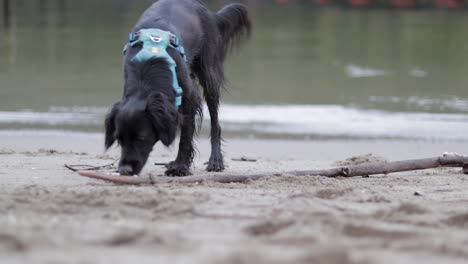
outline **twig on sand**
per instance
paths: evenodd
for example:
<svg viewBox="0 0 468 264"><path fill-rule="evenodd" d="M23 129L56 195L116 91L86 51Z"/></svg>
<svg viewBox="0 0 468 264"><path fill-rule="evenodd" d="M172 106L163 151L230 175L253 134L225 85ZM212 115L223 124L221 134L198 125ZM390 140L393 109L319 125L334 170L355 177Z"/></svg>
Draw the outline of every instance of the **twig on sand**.
<svg viewBox="0 0 468 264"><path fill-rule="evenodd" d="M465 174L468 166L468 156L465 156L453 153L446 153L441 157L413 160L407 160L391 162L380 162L357 165L344 166L330 169L316 170L303 170L287 171L283 173L271 173L220 175L202 175L183 177L154 177L151 175L148 177L143 177L119 176L106 174L93 171L79 171L79 174L83 176L107 181L119 184L146 185L165 183L178 183L187 184L205 182L232 183L237 182L246 182L270 176L278 177L287 175L298 176L313 176L336 177L346 177L365 176L381 174L388 174L398 172L420 170L442 167L463 167Z"/></svg>
<svg viewBox="0 0 468 264"><path fill-rule="evenodd" d="M64 164L64 167L70 170L75 172L83 170L92 171L96 171L102 169L106 169L111 167L115 165L115 163L120 159L117 159L112 163L100 166L86 165L77 164L77 165Z"/></svg>
<svg viewBox="0 0 468 264"><path fill-rule="evenodd" d="M74 165L65 164L64 163L64 167L74 172L80 171L72 166Z"/></svg>
<svg viewBox="0 0 468 264"><path fill-rule="evenodd" d="M244 157L240 157L242 158L235 158L231 159L234 161L245 162L257 162L257 160L252 158Z"/></svg>

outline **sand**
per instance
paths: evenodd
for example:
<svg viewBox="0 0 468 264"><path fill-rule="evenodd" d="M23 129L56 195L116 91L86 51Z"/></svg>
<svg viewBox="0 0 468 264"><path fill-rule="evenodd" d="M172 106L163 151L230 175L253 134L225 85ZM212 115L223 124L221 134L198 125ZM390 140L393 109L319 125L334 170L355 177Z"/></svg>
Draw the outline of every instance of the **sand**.
<svg viewBox="0 0 468 264"><path fill-rule="evenodd" d="M243 184L221 184L207 183L186 185L166 184L155 186L121 186L82 177L63 168L63 163L100 165L110 163L119 156L117 148L104 155L102 148L103 140L100 135L81 136L11 135L0 137L0 263L312 263L466 263L468 256L468 176L460 173L461 169L447 168L366 178L334 179L319 177L273 177ZM297 169L327 168L333 165L365 160L390 160L439 156L443 151L468 152L468 142L349 141L288 141L241 139L228 139L225 144L228 173L270 172ZM209 142L203 139L198 144L200 152L195 161L194 173L202 173L209 154ZM158 145L151 157L151 162L168 162L174 157L176 148L166 150ZM163 168L149 164L143 173L163 173ZM232 161L242 157L254 158L256 162Z"/></svg>

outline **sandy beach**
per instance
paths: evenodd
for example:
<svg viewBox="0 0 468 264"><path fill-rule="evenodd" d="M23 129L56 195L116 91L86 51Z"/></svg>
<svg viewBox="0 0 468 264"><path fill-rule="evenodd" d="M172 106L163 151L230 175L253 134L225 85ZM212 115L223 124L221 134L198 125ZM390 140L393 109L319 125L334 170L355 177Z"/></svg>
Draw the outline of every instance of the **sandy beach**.
<svg viewBox="0 0 468 264"><path fill-rule="evenodd" d="M270 177L255 182L224 184L205 183L188 185L166 184L155 186L121 186L81 177L63 167L63 163L99 165L111 163L118 157L118 148L103 154L102 136L98 134L62 135L12 135L0 137L0 263L328 263L465 263L468 256L468 176L462 174L460 169L448 168L365 178L337 179L318 177ZM295 169L327 168L352 156L372 153L376 158L391 160L437 156L446 151L462 152L468 150L468 143L389 141L296 141L227 139L225 145L227 173L276 172ZM150 164L171 161L177 148L165 149L158 145L143 173L163 173L164 169ZM204 164L209 154L209 142L202 138L198 143L199 153L195 162L194 173L203 173ZM232 161L242 156L253 158L258 162Z"/></svg>

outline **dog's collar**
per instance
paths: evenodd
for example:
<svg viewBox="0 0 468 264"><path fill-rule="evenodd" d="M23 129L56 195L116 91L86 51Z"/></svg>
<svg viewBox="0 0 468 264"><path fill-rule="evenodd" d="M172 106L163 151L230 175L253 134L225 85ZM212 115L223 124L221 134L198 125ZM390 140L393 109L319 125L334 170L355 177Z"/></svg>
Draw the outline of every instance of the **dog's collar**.
<svg viewBox="0 0 468 264"><path fill-rule="evenodd" d="M178 51L184 59L185 62L187 62L185 51L181 44L179 39L173 34L169 32L158 29L142 29L134 33L129 34L128 42L125 46L124 51L124 55L128 48L136 45L142 42L142 49L130 60L142 63L157 58L161 58L166 60L173 75L173 87L176 94L176 100L175 104L177 109L182 105L182 90L178 83L176 71L176 63L172 57L167 53L167 48L172 48Z"/></svg>

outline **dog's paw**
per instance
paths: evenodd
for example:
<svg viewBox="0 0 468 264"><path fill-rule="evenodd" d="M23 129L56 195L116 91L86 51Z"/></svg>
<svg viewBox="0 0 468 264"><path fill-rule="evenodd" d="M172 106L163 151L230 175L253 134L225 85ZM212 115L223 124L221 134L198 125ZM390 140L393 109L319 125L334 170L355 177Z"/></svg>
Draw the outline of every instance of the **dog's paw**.
<svg viewBox="0 0 468 264"><path fill-rule="evenodd" d="M192 175L189 166L181 164L176 164L175 162L171 162L166 166L167 170L165 171L165 175L170 176L176 177L180 177Z"/></svg>
<svg viewBox="0 0 468 264"><path fill-rule="evenodd" d="M217 156L219 157L211 157L208 163L208 165L206 169L209 172L220 172L224 171L225 168L223 159L222 155L221 157Z"/></svg>
<svg viewBox="0 0 468 264"><path fill-rule="evenodd" d="M165 167L166 169L170 169L171 168L176 167L176 161L174 161L176 160L172 161L166 164Z"/></svg>

